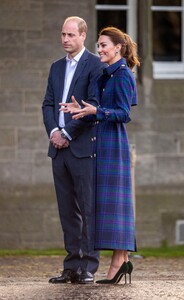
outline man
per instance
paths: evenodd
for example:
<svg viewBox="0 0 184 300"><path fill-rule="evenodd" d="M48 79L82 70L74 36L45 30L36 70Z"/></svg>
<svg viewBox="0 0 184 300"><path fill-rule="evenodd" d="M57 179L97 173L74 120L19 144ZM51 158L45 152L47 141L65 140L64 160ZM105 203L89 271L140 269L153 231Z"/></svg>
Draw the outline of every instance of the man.
<svg viewBox="0 0 184 300"><path fill-rule="evenodd" d="M94 282L94 276L99 264L99 252L93 250L92 226L93 218L93 163L96 155L93 152L95 137L95 124L88 122L83 119L77 120L72 120L71 114L65 114L59 110L61 102L70 102L72 97L78 100L80 106L83 99L92 104L98 105L97 101L94 96L94 84L95 80L101 72L102 68L102 64L97 56L89 52L84 46L87 30L87 25L85 21L78 17L69 17L64 22L61 34L62 46L68 55L52 64L48 80L48 84L42 108L43 110L43 119L50 142L48 155L52 158L52 168L60 218L64 236L65 249L68 253L64 260L64 269L60 276L51 278L48 282L55 283L64 283L69 282L86 283L90 283Z"/></svg>

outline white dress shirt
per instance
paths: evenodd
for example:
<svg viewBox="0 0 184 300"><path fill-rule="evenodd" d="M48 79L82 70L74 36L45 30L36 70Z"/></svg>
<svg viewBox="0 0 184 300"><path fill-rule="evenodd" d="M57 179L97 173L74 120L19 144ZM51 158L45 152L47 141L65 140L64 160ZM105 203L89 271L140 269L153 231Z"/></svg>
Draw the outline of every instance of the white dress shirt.
<svg viewBox="0 0 184 300"><path fill-rule="evenodd" d="M66 57L66 68L65 73L64 86L62 100L61 102L64 103L66 102L67 98L71 83L79 61L85 50L85 46L74 58L70 59L68 55L68 53ZM59 118L59 126L62 128L65 126L64 113L65 112L60 111ZM68 138L70 140L72 140L71 136L65 131L67 130L61 129ZM51 132L50 136L52 136L53 132L59 129L60 128L54 128Z"/></svg>

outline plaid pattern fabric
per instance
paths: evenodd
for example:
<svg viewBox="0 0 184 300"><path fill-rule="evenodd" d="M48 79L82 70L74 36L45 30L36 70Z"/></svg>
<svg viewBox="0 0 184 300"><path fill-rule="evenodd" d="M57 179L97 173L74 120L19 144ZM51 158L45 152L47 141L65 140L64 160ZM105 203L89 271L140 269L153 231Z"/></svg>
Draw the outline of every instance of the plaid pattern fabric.
<svg viewBox="0 0 184 300"><path fill-rule="evenodd" d="M96 118L99 122L97 129L97 165L96 184L97 188L96 193L96 212L95 235L95 249L120 249L124 250L135 251L134 215L133 210L131 178L131 169L130 152L128 139L125 124L130 121L130 114L131 106L137 104L136 82L133 74L127 66L125 59L121 60L107 68L98 82L98 94L100 98L100 107L98 108Z"/></svg>

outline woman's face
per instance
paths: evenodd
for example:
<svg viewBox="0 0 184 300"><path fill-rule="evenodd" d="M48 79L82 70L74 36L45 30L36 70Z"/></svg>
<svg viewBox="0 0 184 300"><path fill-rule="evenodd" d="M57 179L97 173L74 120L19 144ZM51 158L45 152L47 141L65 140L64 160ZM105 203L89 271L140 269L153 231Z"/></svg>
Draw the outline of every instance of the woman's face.
<svg viewBox="0 0 184 300"><path fill-rule="evenodd" d="M101 61L101 62L106 63L110 65L114 63L120 59L121 58L120 53L120 49L119 45L114 45L113 43L108 36L102 35L101 35L98 40L97 46L98 48L98 53L100 57Z"/></svg>

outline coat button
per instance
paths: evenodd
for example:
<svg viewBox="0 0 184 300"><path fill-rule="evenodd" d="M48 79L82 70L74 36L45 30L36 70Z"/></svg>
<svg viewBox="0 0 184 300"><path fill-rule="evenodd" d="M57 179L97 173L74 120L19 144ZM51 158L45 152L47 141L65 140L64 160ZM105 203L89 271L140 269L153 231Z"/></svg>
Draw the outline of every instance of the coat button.
<svg viewBox="0 0 184 300"><path fill-rule="evenodd" d="M96 153L94 153L94 157L96 157Z"/></svg>
<svg viewBox="0 0 184 300"><path fill-rule="evenodd" d="M113 74L111 74L111 77L113 77Z"/></svg>

